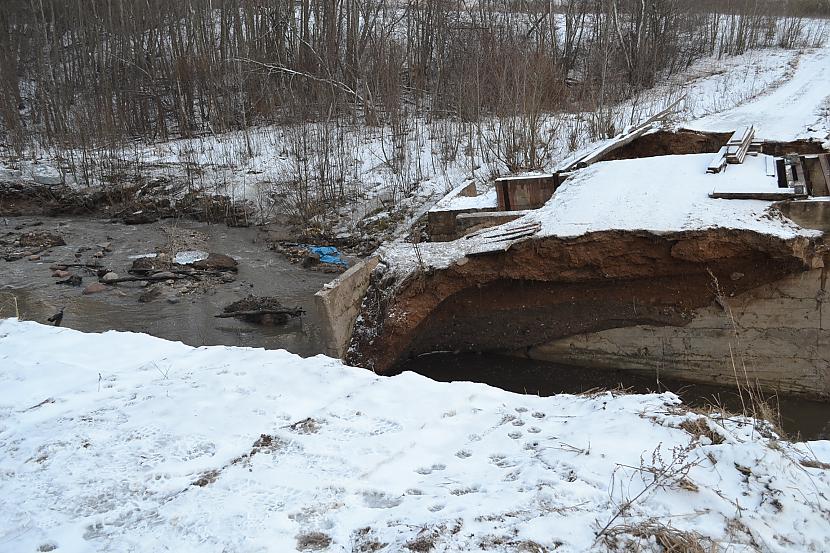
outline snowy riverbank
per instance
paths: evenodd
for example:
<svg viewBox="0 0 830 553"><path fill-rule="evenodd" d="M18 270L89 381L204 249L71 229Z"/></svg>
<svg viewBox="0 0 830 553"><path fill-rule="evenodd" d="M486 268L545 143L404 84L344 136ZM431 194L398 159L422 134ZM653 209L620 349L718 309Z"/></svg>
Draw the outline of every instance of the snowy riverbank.
<svg viewBox="0 0 830 553"><path fill-rule="evenodd" d="M118 333L90 334L7 319L0 323L0 551L290 551L296 549L339 551L591 551L619 547L632 539L657 552L657 540L686 539L719 543L724 551L824 551L830 548L830 441L791 444L742 419L707 418L683 411L674 395L523 396L472 383L440 384L410 373L385 379L325 357L302 359L287 352L225 347L194 348L140 334Z"/></svg>

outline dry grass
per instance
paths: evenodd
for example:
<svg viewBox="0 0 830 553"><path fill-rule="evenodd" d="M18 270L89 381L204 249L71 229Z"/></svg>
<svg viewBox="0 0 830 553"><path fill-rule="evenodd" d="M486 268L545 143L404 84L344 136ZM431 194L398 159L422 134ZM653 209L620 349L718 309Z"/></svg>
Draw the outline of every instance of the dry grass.
<svg viewBox="0 0 830 553"><path fill-rule="evenodd" d="M608 529L605 533L605 543L611 550L622 551L642 551L652 539L660 546L665 553L716 553L719 549L718 545L711 540L695 532L684 531L664 524L654 520L647 520L637 524L621 524Z"/></svg>
<svg viewBox="0 0 830 553"><path fill-rule="evenodd" d="M680 424L680 428L684 429L696 439L703 437L707 438L714 444L720 444L725 441L723 436L718 432L711 428L708 421L709 419L705 417L700 417L693 420L687 420Z"/></svg>
<svg viewBox="0 0 830 553"><path fill-rule="evenodd" d="M3 296L6 296L8 299L4 301L0 302L0 316L5 316L6 312L12 313L13 311L15 317L19 320L21 320L19 305L17 297L13 294L9 293L4 293Z"/></svg>

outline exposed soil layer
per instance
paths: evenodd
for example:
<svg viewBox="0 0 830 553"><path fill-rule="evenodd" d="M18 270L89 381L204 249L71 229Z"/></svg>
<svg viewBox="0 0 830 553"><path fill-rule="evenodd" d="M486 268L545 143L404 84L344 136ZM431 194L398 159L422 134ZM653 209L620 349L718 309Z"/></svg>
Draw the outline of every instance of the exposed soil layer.
<svg viewBox="0 0 830 553"><path fill-rule="evenodd" d="M685 326L692 320L694 310L717 301L720 296L729 297L808 269L814 263L816 244L805 238L785 240L748 231L715 229L659 235L642 232L604 231L570 239L550 238L533 239L514 245L509 251L477 256L443 270L416 274L398 285L378 271L364 301L362 316L354 332L348 361L382 372L389 371L398 361L430 351L472 351L515 350L578 334L638 325Z"/></svg>
<svg viewBox="0 0 830 553"><path fill-rule="evenodd" d="M604 157L602 161L630 159L659 156L710 153L717 153L727 142L732 133L705 132L683 129L675 131L662 130L646 134L630 143L611 152ZM794 154L807 155L811 154L826 153L821 142L813 140L798 140L789 142L766 141L762 143L761 152L768 155L779 156ZM755 138L763 141L763 136L759 136Z"/></svg>
<svg viewBox="0 0 830 553"><path fill-rule="evenodd" d="M727 143L731 133L712 133L681 129L675 132L662 130L644 135L630 143L609 153L603 160L619 160L670 155L678 155L708 153L717 153L720 148Z"/></svg>
<svg viewBox="0 0 830 553"><path fill-rule="evenodd" d="M249 226L253 220L253 210L243 202L235 202L226 196L201 194L196 192L188 192L173 203L170 198L176 196L174 189L181 188L182 183L171 183L164 179L157 179L149 181L139 179L135 182L118 183L102 189L76 190L68 186L47 186L18 181L14 182L0 181L0 214L7 216L29 216L94 215L112 217L128 224L148 224L164 218L185 216L201 222L224 223L230 226Z"/></svg>

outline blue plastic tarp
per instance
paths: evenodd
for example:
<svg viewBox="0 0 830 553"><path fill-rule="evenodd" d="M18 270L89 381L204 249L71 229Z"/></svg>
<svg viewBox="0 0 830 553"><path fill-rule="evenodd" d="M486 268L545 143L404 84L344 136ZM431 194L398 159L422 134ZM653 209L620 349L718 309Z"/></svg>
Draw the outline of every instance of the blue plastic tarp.
<svg viewBox="0 0 830 553"><path fill-rule="evenodd" d="M319 256L320 261L323 263L335 264L345 266L343 267L348 267L348 262L342 259L339 252L336 247L328 246L307 246L307 250Z"/></svg>

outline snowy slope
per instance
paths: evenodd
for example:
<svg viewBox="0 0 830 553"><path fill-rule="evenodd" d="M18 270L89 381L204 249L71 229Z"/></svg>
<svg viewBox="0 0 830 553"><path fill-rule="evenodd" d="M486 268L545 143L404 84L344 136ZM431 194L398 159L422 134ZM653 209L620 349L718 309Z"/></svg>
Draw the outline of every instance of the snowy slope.
<svg viewBox="0 0 830 553"><path fill-rule="evenodd" d="M144 335L112 332L97 335L9 320L0 322L0 551L286 552L297 548L333 551L603 551L610 544L622 545L654 521L719 542L723 551L825 551L830 549L830 470L814 467L830 461L830 442L792 444L765 439L747 420L702 419L681 410L672 394L640 396L551 397L520 396L473 383L440 384L410 373L386 379L322 356L304 360L287 352L225 347L193 348ZM699 437L678 426L695 419L710 437ZM658 550L653 541L643 540L644 551Z"/></svg>
<svg viewBox="0 0 830 553"><path fill-rule="evenodd" d="M732 131L743 126L755 125L757 138L786 141L802 138L828 139L830 131L830 45L803 55L793 75L775 88L737 107L684 124L688 128L715 131Z"/></svg>

